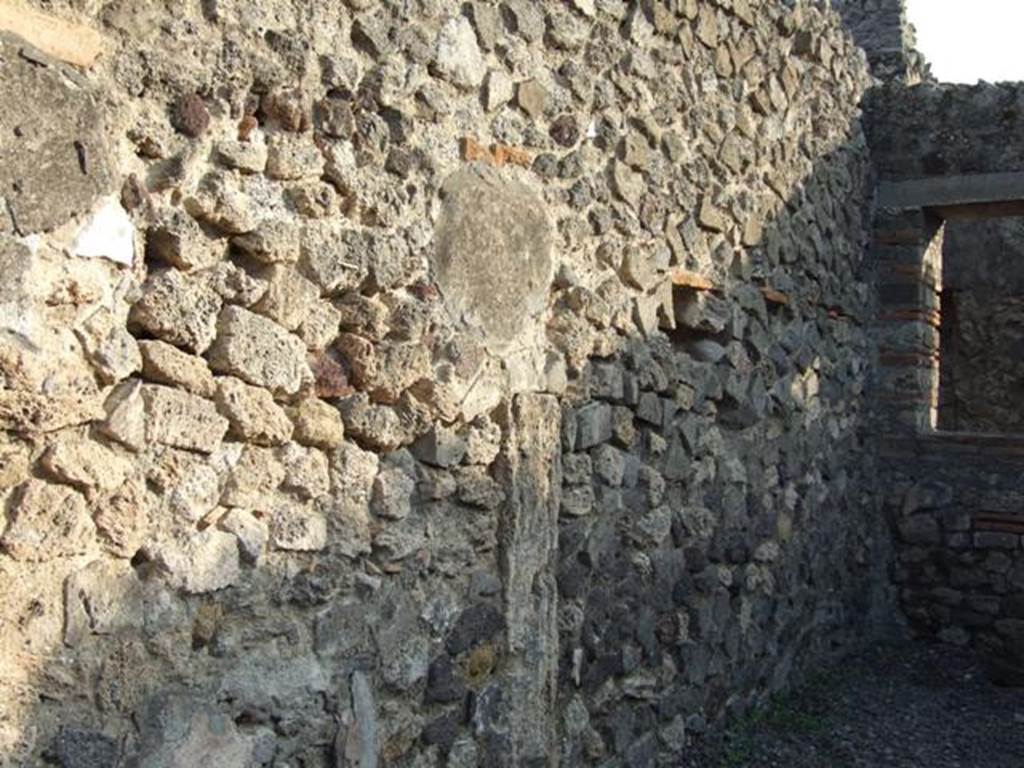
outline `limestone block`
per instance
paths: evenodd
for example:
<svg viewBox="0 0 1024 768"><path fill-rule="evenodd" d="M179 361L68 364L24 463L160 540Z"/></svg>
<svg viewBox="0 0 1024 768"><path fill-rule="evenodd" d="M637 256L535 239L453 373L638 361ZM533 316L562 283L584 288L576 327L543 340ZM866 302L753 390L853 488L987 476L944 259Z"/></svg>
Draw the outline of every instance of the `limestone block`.
<svg viewBox="0 0 1024 768"><path fill-rule="evenodd" d="M213 403L182 391L158 385L147 384L141 386L141 393L145 408L145 434L148 441L179 448L209 453L217 448L228 429L228 421L218 414Z"/></svg>
<svg viewBox="0 0 1024 768"><path fill-rule="evenodd" d="M336 306L340 314L339 323L341 330L361 336L374 341L380 341L390 332L389 319L389 307L380 300L374 297L366 297L359 294L350 294L343 297Z"/></svg>
<svg viewBox="0 0 1024 768"><path fill-rule="evenodd" d="M259 274L259 278L265 282L267 287L261 299L253 305L252 310L270 318L289 331L295 331L307 317L314 303L319 299L320 294L318 286L304 277L292 266L281 264L274 264Z"/></svg>
<svg viewBox="0 0 1024 768"><path fill-rule="evenodd" d="M150 558L166 572L168 581L173 586L191 594L201 594L215 591L230 586L240 580L240 570L238 545L234 535L211 527L184 537L159 542L146 547Z"/></svg>
<svg viewBox="0 0 1024 768"><path fill-rule="evenodd" d="M279 448L277 454L285 470L285 476L281 488L294 492L301 498L308 499L316 498L327 494L330 487L329 464L327 458L321 451L314 448L305 448L292 442Z"/></svg>
<svg viewBox="0 0 1024 768"><path fill-rule="evenodd" d="M291 551L319 551L327 546L327 520L314 506L300 504L292 501L282 500L275 504L270 512L270 543L277 549Z"/></svg>
<svg viewBox="0 0 1024 768"><path fill-rule="evenodd" d="M228 511L218 522L220 528L234 535L238 540L240 551L243 559L251 563L257 562L262 555L269 539L269 529L265 521L250 511L236 508Z"/></svg>
<svg viewBox="0 0 1024 768"><path fill-rule="evenodd" d="M487 111L491 112L509 103L514 95L514 84L508 74L500 70L493 70L488 73L484 89L484 103Z"/></svg>
<svg viewBox="0 0 1024 768"><path fill-rule="evenodd" d="M484 416L478 416L471 424L466 434L466 448L465 463L470 464L488 465L492 463L500 450L501 436L501 429L491 418Z"/></svg>
<svg viewBox="0 0 1024 768"><path fill-rule="evenodd" d="M15 490L10 509L10 520L0 542L5 552L15 559L36 562L85 553L93 547L95 539L95 527L82 494L69 487L49 483L31 478Z"/></svg>
<svg viewBox="0 0 1024 768"><path fill-rule="evenodd" d="M301 228L293 222L285 219L272 219L264 222L254 231L234 237L231 242L246 255L261 263L268 264L297 262L300 256Z"/></svg>
<svg viewBox="0 0 1024 768"><path fill-rule="evenodd" d="M288 441L291 437L294 426L283 409L275 403L270 393L266 390L248 385L241 381L232 377L220 377L217 381L217 388L215 401L218 412L229 420L229 435L236 439L260 445L279 445Z"/></svg>
<svg viewBox="0 0 1024 768"><path fill-rule="evenodd" d="M430 349L421 343L398 343L390 342L374 345L366 340L351 334L342 334L337 341L338 349L346 353L347 359L352 363L353 383L370 391L375 402L396 403L404 391L421 381L429 378L432 372Z"/></svg>
<svg viewBox="0 0 1024 768"><path fill-rule="evenodd" d="M624 163L616 160L613 167L612 179L615 192L625 202L635 208L639 207L640 201L645 189L645 183L642 175L636 172Z"/></svg>
<svg viewBox="0 0 1024 768"><path fill-rule="evenodd" d="M200 357L191 355L165 342L153 340L142 340L138 344L142 357L142 374L147 380L157 383L182 388L196 395L208 398L213 396L216 390L216 382L205 360Z"/></svg>
<svg viewBox="0 0 1024 768"><path fill-rule="evenodd" d="M128 332L115 314L106 309L101 309L88 318L76 332L88 359L102 382L106 384L115 383L124 379L142 368L142 360L137 342Z"/></svg>
<svg viewBox="0 0 1024 768"><path fill-rule="evenodd" d="M128 380L113 389L103 405L107 413L105 421L99 427L102 433L135 451L142 451L146 445L146 407L142 397L142 383L137 380Z"/></svg>
<svg viewBox="0 0 1024 768"><path fill-rule="evenodd" d="M166 342L202 354L216 337L217 316L221 308L221 299L206 282L188 277L174 268L152 273L142 286L142 298L133 305L129 317L130 325Z"/></svg>
<svg viewBox="0 0 1024 768"><path fill-rule="evenodd" d="M250 232L257 228L259 220L252 198L246 188L250 185L240 173L234 172L225 173L211 172L204 177L195 193L184 201L185 209L190 215L225 234L232 235Z"/></svg>
<svg viewBox="0 0 1024 768"><path fill-rule="evenodd" d="M268 157L268 151L266 143L260 140L254 140L250 137L248 141L223 140L216 143L214 147L215 156L218 162L229 168L236 169L244 173L263 173L267 165Z"/></svg>
<svg viewBox="0 0 1024 768"><path fill-rule="evenodd" d="M52 432L71 426L102 419L104 414L102 397L97 393L44 395L33 392L11 390L0 390L0 429L23 434L35 434Z"/></svg>
<svg viewBox="0 0 1024 768"><path fill-rule="evenodd" d="M183 452L169 452L164 455L164 462L172 462L178 465L174 467L168 466L164 467L171 482L164 488L164 502L167 509L174 516L190 523L198 523L217 507L221 495L220 480L216 471L213 467L196 459L193 455Z"/></svg>
<svg viewBox="0 0 1024 768"><path fill-rule="evenodd" d="M478 45L476 35L469 21L464 16L456 16L446 21L442 26L437 39L435 61L437 71L440 76L459 88L470 90L478 87L483 80L486 70L483 58Z"/></svg>
<svg viewBox="0 0 1024 768"><path fill-rule="evenodd" d="M59 442L50 447L42 457L41 464L46 471L61 482L67 483L85 491L95 490L112 491L122 484L132 469L131 463L102 444L87 439L72 439Z"/></svg>
<svg viewBox="0 0 1024 768"><path fill-rule="evenodd" d="M102 541L107 550L118 557L127 558L133 557L143 544L149 532L152 509L155 503L152 494L147 490L143 479L131 478L112 492L101 497L92 504L95 524L100 533Z"/></svg>
<svg viewBox="0 0 1024 768"><path fill-rule="evenodd" d="M409 425L404 423L395 408L385 405L378 405L371 402L365 393L358 393L341 401L340 408L345 425L346 434L375 450L386 452L392 451L412 442L416 436L410 433Z"/></svg>
<svg viewBox="0 0 1024 768"><path fill-rule="evenodd" d="M309 134L275 133L268 140L268 156L266 166L267 177L280 180L296 180L304 178L318 178L323 174L324 158Z"/></svg>
<svg viewBox="0 0 1024 768"><path fill-rule="evenodd" d="M0 445L0 493L17 485L28 477L30 454L28 446L17 443Z"/></svg>
<svg viewBox="0 0 1024 768"><path fill-rule="evenodd" d="M266 388L277 394L293 395L312 382L313 376L306 359L305 347L298 338L273 321L236 306L228 306L221 312L217 324L217 338L208 353L209 366L216 372L236 376L250 384Z"/></svg>
<svg viewBox="0 0 1024 768"><path fill-rule="evenodd" d="M246 445L230 470L220 502L230 507L242 507L266 513L276 497L276 492L285 479L285 469L275 451L269 448Z"/></svg>
<svg viewBox="0 0 1024 768"><path fill-rule="evenodd" d="M165 263L185 271L200 269L213 266L224 257L226 250L226 240L208 238L193 218L180 209L161 213L157 221L147 230L146 239L147 258Z"/></svg>
<svg viewBox="0 0 1024 768"><path fill-rule="evenodd" d="M300 243L300 265L306 275L316 283L324 294L336 294L356 287L365 275L365 255L362 251L362 243L358 233L342 229L334 222L308 222L302 231Z"/></svg>
<svg viewBox="0 0 1024 768"><path fill-rule="evenodd" d="M68 249L70 255L82 258L104 258L124 266L130 267L134 264L135 248L135 229L131 219L118 200L112 196L100 200L79 229Z"/></svg>
<svg viewBox="0 0 1024 768"><path fill-rule="evenodd" d="M452 429L441 425L435 425L432 430L416 441L411 448L413 454L423 462L440 467L450 467L458 465L466 455L467 448L465 440Z"/></svg>
<svg viewBox="0 0 1024 768"><path fill-rule="evenodd" d="M338 409L321 400L307 397L288 409L288 413L294 424L294 439L301 444L327 449L335 448L344 441L344 426Z"/></svg>
<svg viewBox="0 0 1024 768"><path fill-rule="evenodd" d="M309 351L317 352L323 351L335 341L338 335L341 318L341 314L329 300L320 300L313 303L297 332Z"/></svg>

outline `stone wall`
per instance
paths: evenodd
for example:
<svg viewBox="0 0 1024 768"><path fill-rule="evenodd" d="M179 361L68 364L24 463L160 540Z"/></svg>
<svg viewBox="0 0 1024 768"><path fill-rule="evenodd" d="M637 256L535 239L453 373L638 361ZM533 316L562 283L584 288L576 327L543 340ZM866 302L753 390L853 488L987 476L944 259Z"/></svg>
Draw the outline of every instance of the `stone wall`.
<svg viewBox="0 0 1024 768"><path fill-rule="evenodd" d="M813 661L851 647L885 611L888 540L878 509L864 390L871 373L872 270L865 262L870 169L857 106L868 76L836 13L780 0L645 2L326 2L36 3L102 35L103 53L91 67L72 69L12 36L0 37L0 177L3 183L0 391L2 534L0 538L0 764L185 766L216 756L222 766L651 765L676 762L693 734L789 685Z"/></svg>
<svg viewBox="0 0 1024 768"><path fill-rule="evenodd" d="M1024 218L1009 218L977 221L954 221L946 223L943 256L942 316L940 371L939 429L981 432L1024 433L1024 413L1020 406L1024 392L1024 368L1021 343L1024 330Z"/></svg>
<svg viewBox="0 0 1024 768"><path fill-rule="evenodd" d="M832 0L832 5L839 13L854 42L865 51L872 75L883 82L896 83L904 86L932 80L930 66L921 53L916 50L916 31L909 22L906 9L905 0Z"/></svg>
<svg viewBox="0 0 1024 768"><path fill-rule="evenodd" d="M1001 684L1024 685L1024 519L1021 515L1023 494L1019 438L969 435L935 435L888 442L881 455L892 472L891 513L900 550L894 579L900 589L901 605L913 631L921 636L978 647L992 677Z"/></svg>
<svg viewBox="0 0 1024 768"><path fill-rule="evenodd" d="M926 83L910 88L899 85L889 85L873 89L866 101L865 122L876 170L881 179L909 179L925 177L1024 171L1024 144L1006 137L1014 137L1024 119L1024 85L1018 83L982 84L962 85Z"/></svg>
<svg viewBox="0 0 1024 768"><path fill-rule="evenodd" d="M1020 420L1016 347L1020 344L1018 223L1006 216L1019 216L1024 202L1024 145L1020 141L1024 92L1019 83L964 85L887 83L871 90L865 100L865 125L878 178L872 252L878 271L878 373L874 399L880 443L881 484L886 490L886 510L898 548L894 576L904 614L916 636L977 647L997 683L1024 683L1024 643L1021 458L1020 437L976 432L1016 431Z"/></svg>

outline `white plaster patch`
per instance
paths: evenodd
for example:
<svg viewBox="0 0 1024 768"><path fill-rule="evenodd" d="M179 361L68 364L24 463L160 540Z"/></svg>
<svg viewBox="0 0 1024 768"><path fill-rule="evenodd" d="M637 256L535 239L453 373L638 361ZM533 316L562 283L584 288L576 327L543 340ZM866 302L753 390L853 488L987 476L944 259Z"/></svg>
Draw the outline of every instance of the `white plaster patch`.
<svg viewBox="0 0 1024 768"><path fill-rule="evenodd" d="M84 258L104 258L126 266L131 266L134 259L134 225L128 214L115 198L109 197L104 200L77 234L69 249L71 255Z"/></svg>

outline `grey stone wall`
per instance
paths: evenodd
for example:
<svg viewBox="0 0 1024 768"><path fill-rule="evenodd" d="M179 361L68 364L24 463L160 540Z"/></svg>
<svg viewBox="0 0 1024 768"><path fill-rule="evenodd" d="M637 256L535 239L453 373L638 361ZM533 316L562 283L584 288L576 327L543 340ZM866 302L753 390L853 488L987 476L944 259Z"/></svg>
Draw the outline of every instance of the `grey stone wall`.
<svg viewBox="0 0 1024 768"><path fill-rule="evenodd" d="M992 678L1001 684L1024 685L1024 552L1021 545L1024 526L1021 522L1022 490L1020 438L941 435L888 442L881 455L892 472L892 492L888 506L899 546L895 582L899 586L901 604L912 630L921 636L978 648Z"/></svg>
<svg viewBox="0 0 1024 768"><path fill-rule="evenodd" d="M894 575L902 609L915 635L977 647L996 682L1014 684L1024 681L1021 647L1021 500L1019 436L983 435L972 432L1019 431L1018 363L1020 266L1016 262L1017 223L974 220L1019 214L1021 194L1016 173L1024 168L1024 146L1017 140L1021 124L1021 84L941 85L929 82L912 86L898 80L873 88L865 99L865 125L879 186L874 215L872 258L878 270L878 368L873 395L887 514L898 550Z"/></svg>
<svg viewBox="0 0 1024 768"><path fill-rule="evenodd" d="M832 0L832 5L839 13L845 26L854 40L866 53L872 75L882 81L904 85L911 85L932 80L929 64L916 48L916 32L908 20L905 0Z"/></svg>
<svg viewBox="0 0 1024 768"><path fill-rule="evenodd" d="M1006 173L1024 170L1024 147L1020 142L1006 139L1018 134L1024 115L1024 86L1018 83L959 85L925 83L911 88L893 84L873 89L865 103L865 123L877 172L882 179L910 179L924 177L988 173Z"/></svg>
<svg viewBox="0 0 1024 768"><path fill-rule="evenodd" d="M677 763L694 734L790 685L812 662L854 646L886 612L889 540L882 521L865 397L872 370L872 265L866 262L870 164L857 106L869 77L834 11L780 0L649 2L269 2L35 4L103 33L105 52L91 69L74 70L10 37L0 42L1 144L7 215L0 226L5 282L0 288L0 618L0 765L128 765L319 766L659 765Z"/></svg>

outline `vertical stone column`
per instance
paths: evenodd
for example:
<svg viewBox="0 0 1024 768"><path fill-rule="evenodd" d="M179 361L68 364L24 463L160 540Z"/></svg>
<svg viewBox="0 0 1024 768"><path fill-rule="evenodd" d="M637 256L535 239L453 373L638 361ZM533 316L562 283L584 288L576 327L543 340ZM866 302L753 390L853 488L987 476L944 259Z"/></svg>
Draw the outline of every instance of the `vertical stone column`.
<svg viewBox="0 0 1024 768"><path fill-rule="evenodd" d="M943 222L922 209L900 211L882 210L876 216L874 251L877 266L879 299L878 336L879 360L879 415L883 432L929 431L935 427L938 400L941 269Z"/></svg>
<svg viewBox="0 0 1024 768"><path fill-rule="evenodd" d="M561 410L554 396L526 394L517 396L505 412L506 441L499 467L499 479L507 493L499 530L500 564L504 595L508 660L505 669L503 690L505 717L511 749L505 764L512 766L557 766L556 739L556 712L558 645L556 564L557 556L559 498L561 483L560 438Z"/></svg>

